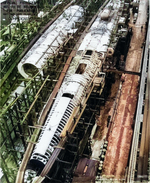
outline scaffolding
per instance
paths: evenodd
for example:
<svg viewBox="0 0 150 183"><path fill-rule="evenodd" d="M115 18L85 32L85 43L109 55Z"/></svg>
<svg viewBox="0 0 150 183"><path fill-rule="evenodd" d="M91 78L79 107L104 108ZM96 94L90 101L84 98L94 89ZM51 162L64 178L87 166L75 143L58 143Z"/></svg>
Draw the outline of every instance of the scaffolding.
<svg viewBox="0 0 150 183"><path fill-rule="evenodd" d="M91 1L83 1L80 5L86 10L84 20L79 26L79 30L73 36L68 39L58 53L52 57L47 60L47 65L42 68L44 72L43 78L38 72L32 79L24 79L17 75L15 68L16 68L16 62L14 66L15 67L11 67L3 78L6 83L10 86L11 84L8 80L14 81L18 81L22 84L23 91L20 95L16 92L14 96L9 96L9 100L2 106L0 117L1 123L0 122L1 138L1 165L3 170L4 178L7 183L15 182L17 172L19 167L25 151L27 151L29 147L32 153L32 148L36 142L36 140L44 122L44 115L41 120L40 115L43 108L45 116L50 109L51 105L53 102L57 93L56 89L58 90L59 88L72 59L74 57L78 47L82 41L84 36L90 25L88 25L92 18L96 13L98 9L103 3L103 1L99 1L93 5ZM77 40L79 40L78 44L74 47ZM5 87L7 85L2 85ZM49 96L53 98L50 99ZM49 104L49 100L51 101ZM42 107L47 106L44 108Z"/></svg>

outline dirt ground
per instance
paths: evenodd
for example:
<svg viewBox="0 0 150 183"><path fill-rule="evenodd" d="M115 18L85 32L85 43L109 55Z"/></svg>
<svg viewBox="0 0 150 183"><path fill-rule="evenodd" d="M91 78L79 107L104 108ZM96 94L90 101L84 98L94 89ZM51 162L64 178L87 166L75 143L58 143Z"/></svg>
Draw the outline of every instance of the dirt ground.
<svg viewBox="0 0 150 183"><path fill-rule="evenodd" d="M133 75L125 74L124 82L123 82L121 94L115 118L113 122L113 128L108 140L108 145L104 163L103 170L103 175L110 178L111 177L116 179L120 179L124 178L129 156L130 149L133 131L134 122L134 118L138 96L139 80L140 79L138 75ZM133 35L131 39L130 48L126 60L126 64L125 71L140 72L143 48L145 39L146 29L146 21L147 17L146 13L147 7L147 0L141 0L140 3L137 21L135 25L131 22L129 24L133 31Z"/></svg>
<svg viewBox="0 0 150 183"><path fill-rule="evenodd" d="M136 107L138 92L139 80L139 76L126 74L125 76L125 80L122 86L122 93L119 102L113 126L113 129L109 137L108 141L108 145L104 163L104 169L103 173L104 175L109 177L113 177L117 179L123 178L125 174L125 169L127 165L129 152L132 138L133 131L134 117Z"/></svg>
<svg viewBox="0 0 150 183"><path fill-rule="evenodd" d="M115 83L113 83L111 88L110 95L108 97L106 102L104 106L101 106L100 111L100 116L98 120L96 132L94 136L94 140L95 139L101 140L105 138L108 130L107 123L108 116L111 115L113 107L113 106L115 99L119 86L120 80L120 76L116 74Z"/></svg>
<svg viewBox="0 0 150 183"><path fill-rule="evenodd" d="M135 24L132 21L132 17L130 20L129 26L132 27L133 37L132 35L130 46L126 60L126 65L125 70L128 71L138 72L140 71L142 55L143 51L143 48L145 44L146 27L147 15L147 11L148 1L146 0L141 0L138 12L138 16L137 20Z"/></svg>

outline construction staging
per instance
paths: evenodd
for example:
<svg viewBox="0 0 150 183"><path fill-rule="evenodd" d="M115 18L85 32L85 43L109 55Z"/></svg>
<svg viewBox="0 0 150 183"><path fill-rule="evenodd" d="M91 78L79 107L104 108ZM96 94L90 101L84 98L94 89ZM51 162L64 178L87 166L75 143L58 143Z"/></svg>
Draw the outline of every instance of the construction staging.
<svg viewBox="0 0 150 183"><path fill-rule="evenodd" d="M54 6L49 12L50 15L46 14L45 25L41 24L42 25L27 45L19 48L18 51L12 51L8 55L8 48L2 57L2 61L7 60L9 64L6 67L2 64L1 91L1 111L0 115L1 123L1 167L3 174L1 181L5 183L41 183L80 183L84 182L89 183L119 183L150 182L150 66L149 68L150 44L149 36L150 34L150 1L146 0L124 0L88 1L84 1L65 1ZM15 62L11 65L11 60L15 54ZM23 43L21 39L21 43L15 43L19 45Z"/></svg>

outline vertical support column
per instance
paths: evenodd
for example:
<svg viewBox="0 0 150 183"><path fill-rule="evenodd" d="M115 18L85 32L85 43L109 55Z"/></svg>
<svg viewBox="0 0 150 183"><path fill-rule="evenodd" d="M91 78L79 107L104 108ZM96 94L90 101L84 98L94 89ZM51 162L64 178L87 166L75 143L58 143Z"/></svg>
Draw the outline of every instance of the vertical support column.
<svg viewBox="0 0 150 183"><path fill-rule="evenodd" d="M16 116L17 124L20 134L21 139L24 146L26 149L26 144L24 138L24 136L21 125L20 124L21 121L19 115L18 110L16 105L15 104L14 109L16 113Z"/></svg>
<svg viewBox="0 0 150 183"><path fill-rule="evenodd" d="M13 140L11 136L11 132L8 126L7 118L5 117L4 116L5 123L4 121L3 125L5 129L5 131L7 135L6 140L7 138L7 140L10 144L11 147L11 144L14 150L15 148L15 146ZM10 140L8 141L7 136Z"/></svg>
<svg viewBox="0 0 150 183"><path fill-rule="evenodd" d="M17 138L17 135L15 126L13 122L12 117L11 110L9 108L8 112L8 116L10 120L14 130L15 137Z"/></svg>

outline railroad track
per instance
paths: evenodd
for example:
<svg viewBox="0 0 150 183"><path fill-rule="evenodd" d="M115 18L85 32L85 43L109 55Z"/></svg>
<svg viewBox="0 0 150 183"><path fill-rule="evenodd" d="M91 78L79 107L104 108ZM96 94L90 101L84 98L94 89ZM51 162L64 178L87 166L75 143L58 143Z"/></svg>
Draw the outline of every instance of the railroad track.
<svg viewBox="0 0 150 183"><path fill-rule="evenodd" d="M150 53L150 43L149 39L150 29L150 19L149 21L146 43L145 48L143 64L143 68L141 73L141 77L139 97L137 108L137 112L135 122L134 132L133 137L131 150L129 166L127 178L127 182L130 183L134 183L135 177L135 176L139 177L139 181L140 180L147 178L145 175L145 173L147 177L147 169L144 168L143 165L145 166L147 161L147 165L148 165L148 161L149 153L148 149L150 148L150 144L149 143L150 139L150 135L149 131L150 129L149 125L150 117L150 100L149 102L150 96L150 66L149 64L148 71L147 73L147 69ZM138 152L140 139L139 140L140 134L140 129L142 125L142 120L143 122L143 127L142 132L141 132L143 137L141 141L141 147L139 155L136 153ZM138 171L137 173L135 172L137 163L137 156L141 155L139 156L141 156L138 166ZM144 90L145 86L147 88L146 90L145 107L144 105L143 107L144 101L144 96L145 92ZM143 115L142 108L144 107L144 113ZM147 158L143 158L144 155ZM145 152L147 154L144 154L144 150ZM146 77L147 79L147 84L146 81Z"/></svg>
<svg viewBox="0 0 150 183"><path fill-rule="evenodd" d="M147 82L145 84L146 89L144 101L144 108L143 121L141 138L139 156L138 165L137 176L137 180L139 181L148 180L148 161L150 149L150 143L149 145L150 139L150 105L150 65L147 65L148 69L147 76ZM147 61L148 63L148 59L150 55L150 48L146 47ZM150 47L150 44L149 45Z"/></svg>
<svg viewBox="0 0 150 183"><path fill-rule="evenodd" d="M148 162L150 147L150 143L149 145L150 139L150 106L150 73L149 71L147 76L146 90L144 102L145 103L144 108L143 120L142 131L142 135L140 143L139 159L137 163L138 165L137 176L137 180L139 181L148 180Z"/></svg>
<svg viewBox="0 0 150 183"><path fill-rule="evenodd" d="M133 131L133 127L131 125L133 122L133 117L135 112L136 106L136 101L138 97L137 89L140 72L140 66L142 62L142 57L143 47L141 46L145 40L146 26L147 13L141 10L146 8L147 1L141 0L139 7L139 12L137 21L135 24L131 23L133 29L133 35L131 39L130 46L127 56L126 60L126 64L125 71L126 79L123 84L124 88L123 87L119 103L120 104L117 110L117 116L115 122L115 127L112 133L110 143L110 147L108 141L108 151L107 149L104 165L104 174L109 177L111 174L114 178L118 179L124 175L125 175L125 169L127 166L127 161L130 150L129 148L131 144L132 140L132 136L128 133L130 130ZM144 84L140 89L139 105L139 109L137 113L137 120L135 123L133 142L132 146L130 164L132 164L132 171L129 166L129 170L128 181L130 182L134 181L134 175L136 168L136 161L138 146L138 142L140 130L143 103L144 89L145 81L146 77L146 73L144 73L144 66L146 70L147 63L145 66L143 65L142 77L141 84L144 83ZM133 89L129 96L127 92L130 87ZM125 116L129 111L128 118ZM129 105L125 105L127 101ZM131 104L132 108L128 108ZM124 113L123 109L127 109ZM146 56L143 58L147 60ZM123 89L127 90L125 93ZM131 82L128 84L129 80ZM123 99L126 98L126 101ZM121 123L122 125L120 129ZM128 129L124 129L128 127ZM133 100L134 97L134 102Z"/></svg>

